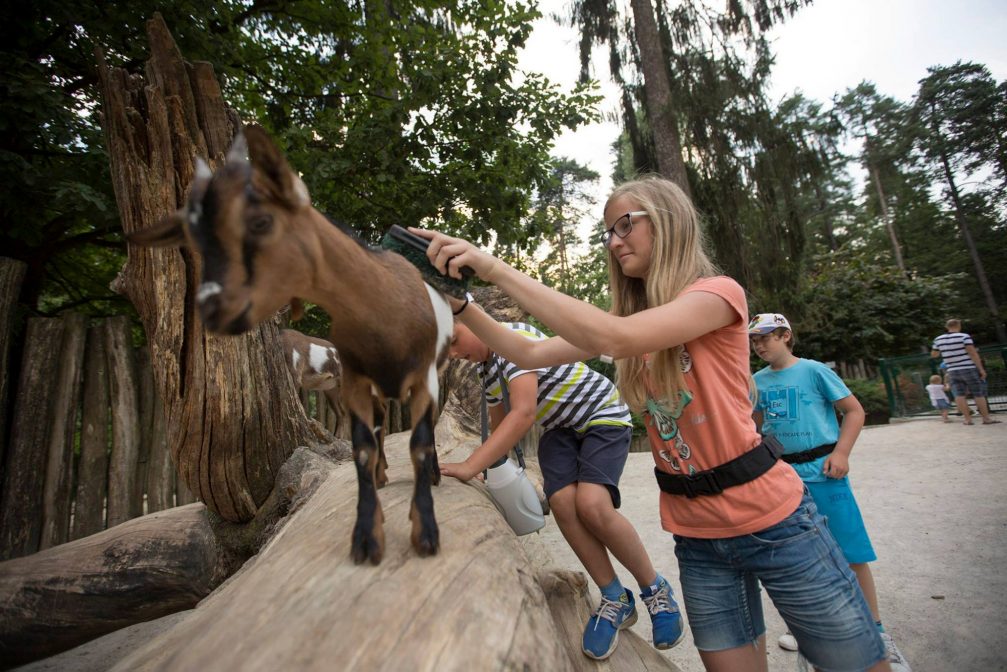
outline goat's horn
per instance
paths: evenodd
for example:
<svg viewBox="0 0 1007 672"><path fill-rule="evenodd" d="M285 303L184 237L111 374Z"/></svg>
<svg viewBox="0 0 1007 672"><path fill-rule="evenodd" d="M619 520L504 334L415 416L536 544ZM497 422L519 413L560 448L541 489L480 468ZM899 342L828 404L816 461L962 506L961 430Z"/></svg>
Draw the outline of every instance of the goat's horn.
<svg viewBox="0 0 1007 672"><path fill-rule="evenodd" d="M247 162L248 158L248 147L246 139L243 132L240 131L235 137L226 157L227 163L236 162Z"/></svg>
<svg viewBox="0 0 1007 672"><path fill-rule="evenodd" d="M212 171L204 160L200 157L196 157L195 176L194 176L196 180L209 180L212 176Z"/></svg>

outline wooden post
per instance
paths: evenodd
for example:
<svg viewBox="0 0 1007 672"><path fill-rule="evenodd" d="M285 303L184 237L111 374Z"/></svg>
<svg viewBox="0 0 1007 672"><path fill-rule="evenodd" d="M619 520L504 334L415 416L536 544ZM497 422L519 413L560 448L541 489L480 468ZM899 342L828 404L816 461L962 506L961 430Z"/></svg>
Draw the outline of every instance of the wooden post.
<svg viewBox="0 0 1007 672"><path fill-rule="evenodd" d="M154 390L153 375L148 347L139 347L134 352L136 383L137 387L138 449L136 479L139 486L141 501L141 515L148 513L147 503L147 485L149 478L149 462L151 447L151 435L153 427L153 402Z"/></svg>
<svg viewBox="0 0 1007 672"><path fill-rule="evenodd" d="M23 262L0 256L0 485L2 485L7 442L7 413L10 369L8 361L13 330L14 315L20 292L21 285L27 266Z"/></svg>
<svg viewBox="0 0 1007 672"><path fill-rule="evenodd" d="M47 459L46 448L49 438L51 393L57 374L58 358L51 355L60 351L65 323L57 318L32 318L27 321L26 339L11 427L11 437L7 453L3 490L0 499L0 559L19 557L37 552L41 535L43 486Z"/></svg>
<svg viewBox="0 0 1007 672"><path fill-rule="evenodd" d="M56 383L50 392L52 396L50 429L48 445L48 455L43 492L43 526L39 550L65 543L69 537L74 438L76 433L81 380L81 373L85 342L86 326L84 316L77 314L63 315L64 331L60 353Z"/></svg>
<svg viewBox="0 0 1007 672"><path fill-rule="evenodd" d="M150 404L151 422L148 436L149 446L149 456L147 468L147 510L150 513L174 507L175 471L166 439L166 421L163 405L158 395L156 386L152 384L150 390L151 395Z"/></svg>
<svg viewBox="0 0 1007 672"><path fill-rule="evenodd" d="M299 404L284 362L276 323L266 322L242 337L207 336L194 310L195 292L202 276L199 260L175 249L141 249L129 245L127 261L113 287L131 299L147 332L156 385L167 416L167 441L180 481L223 519L234 522L249 521L272 490L277 472L296 445L316 445L323 439L308 422ZM124 231L130 233L153 225L183 203L193 175L195 156L205 157L213 168L221 163L239 122L235 113L226 107L210 64L185 62L159 14L146 23L151 55L141 76L108 66L100 51L97 55L102 97L103 126L111 165L111 174Z"/></svg>
<svg viewBox="0 0 1007 672"><path fill-rule="evenodd" d="M118 316L109 319L106 324L106 349L110 387L112 443L109 461L109 478L107 516L107 528L111 527L142 514L142 487L137 478L139 451L139 425L136 377L128 317Z"/></svg>
<svg viewBox="0 0 1007 672"><path fill-rule="evenodd" d="M109 440L109 396L108 367L105 345L106 327L99 325L88 329L84 371L83 404L81 427L80 456L77 473L77 484L73 524L71 538L78 539L105 529L104 509L107 483Z"/></svg>

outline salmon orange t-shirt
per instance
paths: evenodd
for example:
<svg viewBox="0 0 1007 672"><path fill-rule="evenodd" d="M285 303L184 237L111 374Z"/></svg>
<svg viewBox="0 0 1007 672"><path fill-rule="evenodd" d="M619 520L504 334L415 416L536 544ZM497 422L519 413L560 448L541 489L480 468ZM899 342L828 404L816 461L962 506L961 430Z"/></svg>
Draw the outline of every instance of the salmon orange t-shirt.
<svg viewBox="0 0 1007 672"><path fill-rule="evenodd" d="M680 362L687 387L678 404L649 398L644 416L655 462L658 469L673 475L688 475L724 464L758 445L760 441L752 416L752 407L749 395L749 348L747 304L743 288L731 278L719 276L697 280L682 292L708 292L723 298L733 308L737 319L729 325L684 344ZM691 498L660 492L660 512L663 529L679 535L700 538L724 538L753 533L776 524L794 511L802 500L803 484L796 472L786 462L778 461L770 470L752 481L725 489L721 494Z"/></svg>

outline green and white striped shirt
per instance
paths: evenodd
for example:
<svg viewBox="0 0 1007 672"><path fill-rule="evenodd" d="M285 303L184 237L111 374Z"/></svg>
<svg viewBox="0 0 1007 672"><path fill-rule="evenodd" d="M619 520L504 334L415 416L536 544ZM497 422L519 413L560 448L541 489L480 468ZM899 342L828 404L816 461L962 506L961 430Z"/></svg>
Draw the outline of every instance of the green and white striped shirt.
<svg viewBox="0 0 1007 672"><path fill-rule="evenodd" d="M479 373L487 403L493 407L502 402L502 394L498 374L502 366L503 377L508 383L521 375L533 372L538 374L538 393L536 422L545 429L567 427L579 432L596 425L632 426L628 407L624 404L614 384L604 376L580 362L539 369L525 370L492 352L489 359L480 366ZM530 339L544 340L548 337L533 326L523 323L504 323L503 325Z"/></svg>

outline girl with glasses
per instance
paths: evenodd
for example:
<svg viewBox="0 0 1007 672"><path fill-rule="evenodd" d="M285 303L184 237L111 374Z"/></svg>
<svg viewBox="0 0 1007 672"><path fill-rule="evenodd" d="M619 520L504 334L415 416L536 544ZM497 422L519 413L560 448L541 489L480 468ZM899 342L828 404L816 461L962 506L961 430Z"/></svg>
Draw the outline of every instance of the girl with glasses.
<svg viewBox="0 0 1007 672"><path fill-rule="evenodd" d="M698 217L686 194L670 181L652 177L617 186L605 205L603 241L608 251L612 307L609 313L549 288L463 240L431 231L413 230L431 241L427 256L440 271L459 278L460 267L471 266L482 280L496 284L558 335L536 342L512 334L478 309L464 310L458 318L495 352L526 369L604 356L615 360L618 388L628 406L644 415L656 467L662 527L674 536L685 609L694 640L707 671L766 671L765 626L761 605L761 582L797 640L802 653L813 665L830 670L889 670L885 649L861 590L795 470L778 459L782 448L776 440L760 438L751 415L747 301L743 288L730 278L718 274L707 253Z"/></svg>

